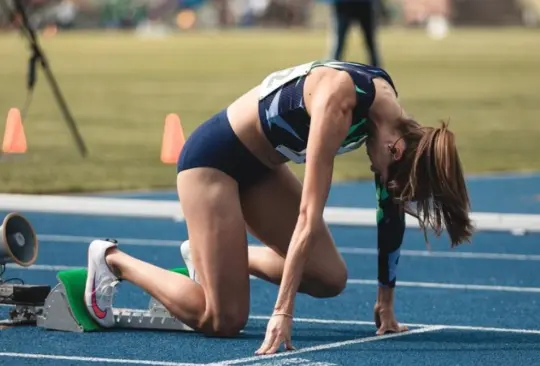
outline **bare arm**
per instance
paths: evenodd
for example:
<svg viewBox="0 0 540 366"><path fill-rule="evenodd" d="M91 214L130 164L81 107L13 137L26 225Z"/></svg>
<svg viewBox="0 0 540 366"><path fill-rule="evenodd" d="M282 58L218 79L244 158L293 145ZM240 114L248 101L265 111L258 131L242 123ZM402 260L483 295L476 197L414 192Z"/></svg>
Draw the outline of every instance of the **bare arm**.
<svg viewBox="0 0 540 366"><path fill-rule="evenodd" d="M313 92L308 107L311 117L311 122L306 154L306 167L299 215L286 258L282 280L275 308L276 313L292 314L294 306L294 299L299 286L303 271L304 265L314 238L317 234L315 230L322 227L323 213L332 180L334 158L351 125L352 112L356 102L355 88L352 79L344 72L337 72L324 77Z"/></svg>

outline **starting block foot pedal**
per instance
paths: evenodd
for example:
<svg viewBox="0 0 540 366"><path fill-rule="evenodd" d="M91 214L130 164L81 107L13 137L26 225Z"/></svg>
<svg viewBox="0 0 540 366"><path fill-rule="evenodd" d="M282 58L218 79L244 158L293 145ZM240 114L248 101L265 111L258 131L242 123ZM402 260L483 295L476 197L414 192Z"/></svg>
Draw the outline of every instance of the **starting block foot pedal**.
<svg viewBox="0 0 540 366"><path fill-rule="evenodd" d="M99 326L89 314L84 301L84 295L87 273L86 269L60 271L57 276L59 284L55 286L47 297L41 313L37 318L37 326L46 329L73 332L103 331L108 330ZM158 302L152 298L148 309L113 309L116 323L114 329L124 329L128 328L135 329L181 331L191 331L193 330L174 317ZM176 268L170 270L188 276L187 268Z"/></svg>

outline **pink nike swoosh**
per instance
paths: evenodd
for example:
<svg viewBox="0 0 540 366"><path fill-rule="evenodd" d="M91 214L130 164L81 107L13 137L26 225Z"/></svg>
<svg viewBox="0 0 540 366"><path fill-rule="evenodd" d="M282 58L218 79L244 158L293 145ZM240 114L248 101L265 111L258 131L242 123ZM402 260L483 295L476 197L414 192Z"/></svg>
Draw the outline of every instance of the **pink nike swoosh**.
<svg viewBox="0 0 540 366"><path fill-rule="evenodd" d="M95 315L100 319L104 319L107 315L107 311L104 311L98 306L97 301L96 293L95 276L93 280L92 293L91 299L92 311L93 309Z"/></svg>

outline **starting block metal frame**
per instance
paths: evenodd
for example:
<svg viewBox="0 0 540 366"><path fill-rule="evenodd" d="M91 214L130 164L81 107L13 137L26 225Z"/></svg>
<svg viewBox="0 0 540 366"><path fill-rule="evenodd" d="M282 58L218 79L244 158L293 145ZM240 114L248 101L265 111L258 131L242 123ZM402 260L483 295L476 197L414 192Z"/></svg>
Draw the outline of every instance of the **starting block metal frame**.
<svg viewBox="0 0 540 366"><path fill-rule="evenodd" d="M193 331L193 329L187 326L170 314L163 305L153 298L150 299L148 309L139 309L113 308L114 316L116 324L112 329L139 329L154 330L177 331ZM72 332L84 332L83 328L77 321L68 302L65 288L63 284L59 283L52 290L46 299L41 312L36 313L36 325L45 329Z"/></svg>
<svg viewBox="0 0 540 366"><path fill-rule="evenodd" d="M65 288L63 284L59 283L50 291L43 304L20 304L12 303L7 305L13 305L9 312L9 318L5 320L0 321L0 327L25 326L23 325L36 326L44 329L51 330L82 333L86 331L83 327L77 320L68 302ZM111 329L133 329L167 331L194 331L189 327L170 314L166 308L159 302L155 299L151 298L147 309L113 308L115 322L115 326Z"/></svg>
<svg viewBox="0 0 540 366"><path fill-rule="evenodd" d="M174 331L194 331L192 329L176 318L155 298L151 297L147 309L112 308L115 324L112 328L101 328L86 311L86 307L82 299L82 293L71 293L71 301L74 302L74 295L78 303L70 303L64 280L58 274L59 283L52 288L47 285L24 285L0 283L0 303L12 306L7 319L0 321L0 328L26 325L39 327L44 329L79 333L93 331L104 331L118 329L130 329ZM79 283L76 287L80 289L81 281L85 281L86 277L81 278L79 273L79 277L72 278L73 283ZM183 273L187 274L187 269L179 268L171 270Z"/></svg>
<svg viewBox="0 0 540 366"><path fill-rule="evenodd" d="M73 332L95 331L122 328L180 331L194 331L176 318L160 303L152 297L147 309L132 309L112 308L114 324L111 328L102 328L90 315L84 300L84 291L88 277L87 268L80 268L58 272L57 277L59 281L52 289L50 285L29 285L18 279L22 283L18 284L11 283L14 279L4 280L2 277L5 270L5 263L14 262L24 267L31 266L37 258L38 242L34 231L28 220L14 212L5 217L0 226L0 304L11 306L6 320L0 320L0 329L22 325L36 326L46 329ZM188 268L172 268L170 271L183 275L189 276ZM113 239L104 239L109 242L118 243Z"/></svg>

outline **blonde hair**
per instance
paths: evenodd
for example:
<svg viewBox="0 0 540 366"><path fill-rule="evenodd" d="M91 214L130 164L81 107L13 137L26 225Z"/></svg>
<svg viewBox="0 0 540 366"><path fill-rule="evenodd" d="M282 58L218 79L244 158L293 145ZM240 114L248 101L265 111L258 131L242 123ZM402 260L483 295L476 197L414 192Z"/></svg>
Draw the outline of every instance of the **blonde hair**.
<svg viewBox="0 0 540 366"><path fill-rule="evenodd" d="M461 163L455 142L455 136L448 128L448 123L442 122L439 128L429 127L421 127L415 120L408 118L402 118L399 122L397 127L406 144L402 159L392 165L388 189L393 192L395 199L404 204L407 212L418 219L427 243L427 228L431 227L437 236L441 235L444 226L450 238L452 248L466 241L470 242L474 229L469 216L470 208L470 202L465 182ZM416 213L412 212L407 206L412 202L416 202Z"/></svg>

